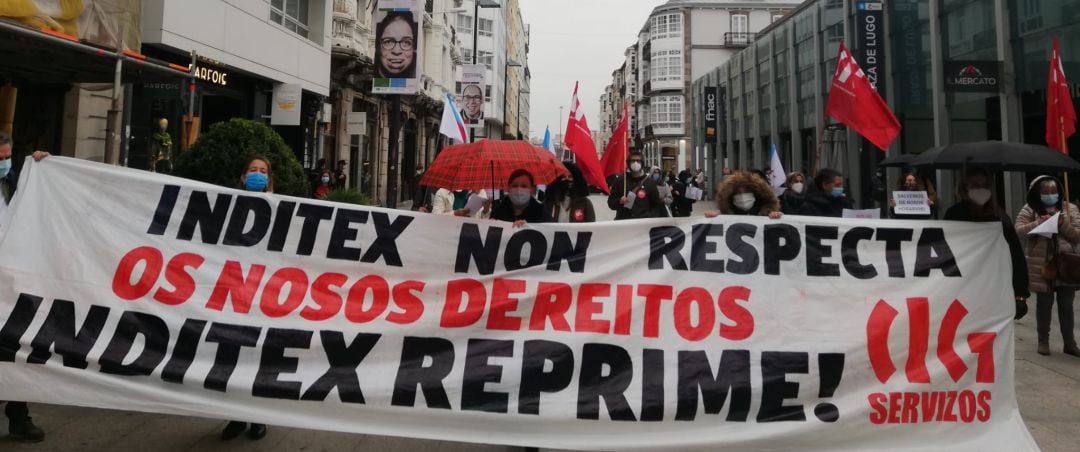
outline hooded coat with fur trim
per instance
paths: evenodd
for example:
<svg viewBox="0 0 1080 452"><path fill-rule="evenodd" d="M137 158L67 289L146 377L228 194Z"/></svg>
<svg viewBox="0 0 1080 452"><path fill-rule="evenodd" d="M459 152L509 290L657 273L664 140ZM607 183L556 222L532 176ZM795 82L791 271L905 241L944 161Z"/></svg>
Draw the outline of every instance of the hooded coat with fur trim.
<svg viewBox="0 0 1080 452"><path fill-rule="evenodd" d="M1059 232L1052 240L1045 237L1027 235L1039 225L1039 217L1059 212L1065 217L1062 183L1052 176L1041 176L1031 183L1028 190L1027 203L1016 217L1015 228L1023 243L1027 262L1030 290L1037 293L1048 293L1054 289L1053 282L1042 278L1043 268L1049 263L1054 254L1072 250L1074 246L1080 245L1080 212L1076 205L1070 203L1066 220L1059 227ZM1060 198L1055 206L1045 206L1041 200L1041 182L1045 180L1051 180L1057 185Z"/></svg>
<svg viewBox="0 0 1080 452"><path fill-rule="evenodd" d="M718 210L725 215L752 215L765 216L780 210L780 202L771 186L764 180L750 172L739 172L724 178L719 187L716 200ZM755 196L755 205L748 211L743 211L734 206L733 199L739 188L744 188Z"/></svg>

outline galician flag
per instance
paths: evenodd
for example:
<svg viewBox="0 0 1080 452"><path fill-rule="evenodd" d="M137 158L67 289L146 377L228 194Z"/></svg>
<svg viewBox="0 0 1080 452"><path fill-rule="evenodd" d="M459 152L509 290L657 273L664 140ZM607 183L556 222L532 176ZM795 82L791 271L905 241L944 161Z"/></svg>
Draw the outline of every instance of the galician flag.
<svg viewBox="0 0 1080 452"><path fill-rule="evenodd" d="M457 144L467 143L468 139L464 122L460 115L460 111L455 104L451 95L447 94L440 126L440 133L448 137Z"/></svg>
<svg viewBox="0 0 1080 452"><path fill-rule="evenodd" d="M786 181L786 174L774 143L771 146L771 157L770 170L768 174L769 181L774 190L778 194L782 194L784 190L783 186Z"/></svg>

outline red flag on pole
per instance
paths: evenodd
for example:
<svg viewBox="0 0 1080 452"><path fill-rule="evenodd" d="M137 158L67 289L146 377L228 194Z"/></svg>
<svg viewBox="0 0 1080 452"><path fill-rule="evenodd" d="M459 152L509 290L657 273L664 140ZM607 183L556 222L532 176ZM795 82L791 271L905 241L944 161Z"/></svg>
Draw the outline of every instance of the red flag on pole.
<svg viewBox="0 0 1080 452"><path fill-rule="evenodd" d="M580 102L578 99L578 82L575 82L575 87L573 93L566 129L563 140L565 148L573 148L575 136L574 130L577 124L578 118L577 119Z"/></svg>
<svg viewBox="0 0 1080 452"><path fill-rule="evenodd" d="M826 109L826 114L836 119L854 130L883 151L894 141L901 129L900 124L887 105L870 83L842 41L839 50L839 55Z"/></svg>
<svg viewBox="0 0 1080 452"><path fill-rule="evenodd" d="M628 107L625 102L622 116L613 134L604 151L600 165L603 171L604 176L608 176L614 174L620 174L625 172L626 160L629 152L628 133L629 129L628 118Z"/></svg>
<svg viewBox="0 0 1080 452"><path fill-rule="evenodd" d="M1076 132L1076 124L1077 118L1061 62L1057 37L1054 36L1050 64L1047 93L1047 111L1046 138L1047 146L1068 154L1067 138Z"/></svg>
<svg viewBox="0 0 1080 452"><path fill-rule="evenodd" d="M576 155L576 163L582 171L587 183L599 188L606 193L610 193L598 158L596 150L588 124L585 116L581 114L581 117L574 122L574 127L568 131L568 142L572 140L575 145L569 149Z"/></svg>

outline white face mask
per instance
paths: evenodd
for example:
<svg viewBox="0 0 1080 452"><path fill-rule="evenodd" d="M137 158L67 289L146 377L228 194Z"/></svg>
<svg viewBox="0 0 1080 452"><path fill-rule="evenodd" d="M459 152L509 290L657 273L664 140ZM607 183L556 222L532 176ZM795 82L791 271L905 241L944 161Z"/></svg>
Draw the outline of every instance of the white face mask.
<svg viewBox="0 0 1080 452"><path fill-rule="evenodd" d="M754 205L756 201L754 194L750 193L743 193L734 195L733 202L735 206L741 210L745 211L749 211Z"/></svg>
<svg viewBox="0 0 1080 452"><path fill-rule="evenodd" d="M978 206L983 206L991 199L992 195L991 191L988 189L973 189L968 192L968 198Z"/></svg>
<svg viewBox="0 0 1080 452"><path fill-rule="evenodd" d="M629 167L632 172L637 173L641 171L642 169L642 164L638 162L632 162L629 166Z"/></svg>
<svg viewBox="0 0 1080 452"><path fill-rule="evenodd" d="M532 192L530 189L522 188L511 188L509 191L509 197L512 203L513 204L518 207L523 207L529 204L532 197Z"/></svg>
<svg viewBox="0 0 1080 452"><path fill-rule="evenodd" d="M804 183L793 183L791 187L792 190L797 193L802 193L804 189Z"/></svg>

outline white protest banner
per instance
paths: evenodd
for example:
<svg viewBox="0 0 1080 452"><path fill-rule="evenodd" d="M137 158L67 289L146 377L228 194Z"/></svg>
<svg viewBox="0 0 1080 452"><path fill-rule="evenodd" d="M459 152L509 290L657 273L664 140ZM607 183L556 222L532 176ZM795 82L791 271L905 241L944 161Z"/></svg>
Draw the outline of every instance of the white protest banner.
<svg viewBox="0 0 1080 452"><path fill-rule="evenodd" d="M842 218L849 219L880 219L880 209L864 209L860 210L856 209L843 209L842 214Z"/></svg>
<svg viewBox="0 0 1080 452"><path fill-rule="evenodd" d="M931 215L931 210L927 191L893 191L894 212L899 215Z"/></svg>
<svg viewBox="0 0 1080 452"><path fill-rule="evenodd" d="M778 221L749 216L514 227L507 223L364 207L234 190L161 175L57 157L26 165L9 227L0 239L0 398L231 419L305 428L483 443L594 450L886 450L1015 451L1038 450L1019 415L1014 392L1012 298L1008 249L998 224L932 223L790 217Z"/></svg>

